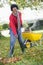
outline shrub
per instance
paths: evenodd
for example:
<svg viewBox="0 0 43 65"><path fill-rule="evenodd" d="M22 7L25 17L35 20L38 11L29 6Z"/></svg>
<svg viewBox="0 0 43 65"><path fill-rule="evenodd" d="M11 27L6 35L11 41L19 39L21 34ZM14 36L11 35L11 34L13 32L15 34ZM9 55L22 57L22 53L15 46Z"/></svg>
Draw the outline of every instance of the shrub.
<svg viewBox="0 0 43 65"><path fill-rule="evenodd" d="M3 24L3 29L8 29L8 24Z"/></svg>
<svg viewBox="0 0 43 65"><path fill-rule="evenodd" d="M1 31L0 34L0 39L2 35L1 36Z"/></svg>
<svg viewBox="0 0 43 65"><path fill-rule="evenodd" d="M0 25L0 32L2 29L2 25Z"/></svg>

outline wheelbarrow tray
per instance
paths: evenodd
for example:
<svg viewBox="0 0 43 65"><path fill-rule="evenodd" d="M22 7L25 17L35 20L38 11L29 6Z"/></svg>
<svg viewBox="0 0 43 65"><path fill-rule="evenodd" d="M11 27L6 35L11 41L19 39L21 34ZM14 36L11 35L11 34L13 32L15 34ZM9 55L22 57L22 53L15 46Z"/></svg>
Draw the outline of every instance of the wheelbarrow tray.
<svg viewBox="0 0 43 65"><path fill-rule="evenodd" d="M41 39L42 35L42 33L35 33L31 32L27 31L29 32L24 32L22 33L22 37L25 39L27 39L31 41L37 41Z"/></svg>

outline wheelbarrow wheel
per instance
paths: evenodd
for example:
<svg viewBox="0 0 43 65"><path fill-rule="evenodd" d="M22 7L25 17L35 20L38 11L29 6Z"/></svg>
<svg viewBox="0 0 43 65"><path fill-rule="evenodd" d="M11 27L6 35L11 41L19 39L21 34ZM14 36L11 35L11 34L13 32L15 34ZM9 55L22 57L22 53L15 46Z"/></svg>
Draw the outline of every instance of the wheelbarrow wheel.
<svg viewBox="0 0 43 65"><path fill-rule="evenodd" d="M32 47L32 44L30 40L25 40L24 46L26 47L24 48L28 48Z"/></svg>

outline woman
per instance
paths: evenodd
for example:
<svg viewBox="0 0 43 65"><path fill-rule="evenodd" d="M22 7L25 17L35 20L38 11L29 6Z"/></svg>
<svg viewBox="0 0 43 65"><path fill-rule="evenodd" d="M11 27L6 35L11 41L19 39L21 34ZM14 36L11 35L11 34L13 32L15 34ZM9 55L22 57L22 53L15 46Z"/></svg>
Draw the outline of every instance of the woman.
<svg viewBox="0 0 43 65"><path fill-rule="evenodd" d="M10 57L13 55L14 47L17 37L22 51L23 53L24 51L25 46L24 43L25 43L22 38L21 34L21 30L22 22L21 14L18 10L18 6L16 4L12 4L11 6L11 10L12 12L9 19L10 21L9 25L10 29Z"/></svg>

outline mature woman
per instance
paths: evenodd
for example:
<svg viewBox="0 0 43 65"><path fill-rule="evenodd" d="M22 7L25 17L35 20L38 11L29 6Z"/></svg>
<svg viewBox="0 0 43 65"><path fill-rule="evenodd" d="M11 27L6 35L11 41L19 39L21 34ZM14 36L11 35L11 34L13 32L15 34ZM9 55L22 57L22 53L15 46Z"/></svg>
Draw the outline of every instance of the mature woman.
<svg viewBox="0 0 43 65"><path fill-rule="evenodd" d="M16 4L12 4L11 6L11 10L12 12L9 19L10 19L9 28L10 26L10 57L12 57L14 48L15 43L17 38L18 38L18 39L22 52L24 52L24 48L25 48L24 42L21 35L21 31L22 21L21 14L18 10L18 6Z"/></svg>

